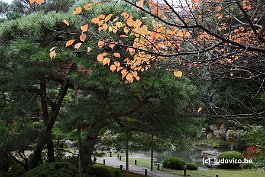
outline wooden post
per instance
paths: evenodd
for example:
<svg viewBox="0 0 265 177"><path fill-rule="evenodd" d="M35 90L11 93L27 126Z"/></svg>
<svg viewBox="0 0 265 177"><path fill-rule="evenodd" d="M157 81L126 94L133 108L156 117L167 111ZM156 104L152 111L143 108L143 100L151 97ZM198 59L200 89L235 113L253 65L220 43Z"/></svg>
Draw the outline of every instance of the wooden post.
<svg viewBox="0 0 265 177"><path fill-rule="evenodd" d="M119 156L119 160L121 161L121 156Z"/></svg>
<svg viewBox="0 0 265 177"><path fill-rule="evenodd" d="M123 165L120 165L120 170L124 169L123 168Z"/></svg>
<svg viewBox="0 0 265 177"><path fill-rule="evenodd" d="M151 141L151 171L153 171L153 158L154 154L153 141L154 137L152 134Z"/></svg>
<svg viewBox="0 0 265 177"><path fill-rule="evenodd" d="M145 176L147 176L147 169L145 169Z"/></svg>
<svg viewBox="0 0 265 177"><path fill-rule="evenodd" d="M186 168L184 168L184 176L187 176L186 172Z"/></svg>
<svg viewBox="0 0 265 177"><path fill-rule="evenodd" d="M218 177L218 175L215 176Z"/></svg>
<svg viewBox="0 0 265 177"><path fill-rule="evenodd" d="M103 159L103 165L105 165L105 159Z"/></svg>
<svg viewBox="0 0 265 177"><path fill-rule="evenodd" d="M109 152L110 156L111 158L112 156L112 152Z"/></svg>
<svg viewBox="0 0 265 177"><path fill-rule="evenodd" d="M137 160L135 160L135 165L137 165Z"/></svg>
<svg viewBox="0 0 265 177"><path fill-rule="evenodd" d="M160 169L160 164L158 162L157 166L158 172Z"/></svg>

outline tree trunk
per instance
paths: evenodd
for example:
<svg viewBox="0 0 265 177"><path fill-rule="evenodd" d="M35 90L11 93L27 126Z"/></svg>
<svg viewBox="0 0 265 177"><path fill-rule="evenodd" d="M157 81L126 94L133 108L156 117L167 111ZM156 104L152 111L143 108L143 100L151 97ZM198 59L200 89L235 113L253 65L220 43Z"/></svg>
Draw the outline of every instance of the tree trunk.
<svg viewBox="0 0 265 177"><path fill-rule="evenodd" d="M54 162L55 160L54 151L53 140L51 131L50 130L47 134L47 140L46 138L47 142L47 147L48 153L47 151L48 155L47 153L48 158L48 162Z"/></svg>
<svg viewBox="0 0 265 177"><path fill-rule="evenodd" d="M99 129L97 132L93 133L93 136L89 135L81 142L80 151L80 167L84 175L88 170L88 168L93 162L91 158L94 150L95 145L97 141L97 137L99 133Z"/></svg>
<svg viewBox="0 0 265 177"><path fill-rule="evenodd" d="M46 138L43 137L39 139L36 147L32 154L30 155L29 162L29 169L35 168L41 161L42 157L41 159L42 155L42 152L45 146L46 142Z"/></svg>

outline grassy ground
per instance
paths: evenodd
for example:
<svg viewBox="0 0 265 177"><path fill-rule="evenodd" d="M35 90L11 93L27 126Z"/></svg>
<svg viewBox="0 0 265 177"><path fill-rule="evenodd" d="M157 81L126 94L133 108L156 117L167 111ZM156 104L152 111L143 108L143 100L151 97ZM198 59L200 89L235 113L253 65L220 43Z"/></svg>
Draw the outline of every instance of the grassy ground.
<svg viewBox="0 0 265 177"><path fill-rule="evenodd" d="M265 177L265 172L260 170L241 169L237 170L233 170L217 169L212 169L210 170L205 170L191 171L187 171L187 174L191 177L216 177L217 174L220 177ZM134 164L134 161L137 160L137 165L140 166L148 168L150 168L150 162L149 160L141 159L133 159L133 158L129 160L130 165L131 164ZM184 175L184 172L181 170L173 170L165 168L161 168L160 166L161 171L182 176ZM154 170L157 170L157 165L154 165ZM125 159L123 156L122 161L125 161Z"/></svg>

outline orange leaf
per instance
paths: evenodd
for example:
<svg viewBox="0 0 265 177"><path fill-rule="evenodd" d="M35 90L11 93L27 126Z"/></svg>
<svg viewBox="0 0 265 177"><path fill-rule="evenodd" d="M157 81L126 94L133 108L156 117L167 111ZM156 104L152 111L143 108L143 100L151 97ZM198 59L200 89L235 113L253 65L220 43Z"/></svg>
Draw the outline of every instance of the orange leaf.
<svg viewBox="0 0 265 177"><path fill-rule="evenodd" d="M70 40L66 42L66 47L67 47L73 44L75 41L74 39Z"/></svg>
<svg viewBox="0 0 265 177"><path fill-rule="evenodd" d="M30 4L33 4L35 1L36 0L29 0Z"/></svg>
<svg viewBox="0 0 265 177"><path fill-rule="evenodd" d="M40 4L44 3L44 0L36 0L34 1L38 4Z"/></svg>
<svg viewBox="0 0 265 177"><path fill-rule="evenodd" d="M129 36L125 35L120 35L121 38L127 38Z"/></svg>
<svg viewBox="0 0 265 177"><path fill-rule="evenodd" d="M127 74L126 79L127 81L132 82L133 81L133 77L132 74Z"/></svg>
<svg viewBox="0 0 265 177"><path fill-rule="evenodd" d="M221 6L217 6L216 9L217 11L221 11L222 9L222 7Z"/></svg>
<svg viewBox="0 0 265 177"><path fill-rule="evenodd" d="M127 19L129 17L128 13L124 12L120 15Z"/></svg>
<svg viewBox="0 0 265 177"><path fill-rule="evenodd" d="M73 12L73 15L77 15L81 13L82 12L82 8L81 7L77 7Z"/></svg>
<svg viewBox="0 0 265 177"><path fill-rule="evenodd" d="M140 20L136 20L133 25L135 28L140 28L141 24L142 26L142 21Z"/></svg>
<svg viewBox="0 0 265 177"><path fill-rule="evenodd" d="M130 18L128 18L126 22L128 26L132 27L133 25L134 27L134 20L132 19L132 15Z"/></svg>
<svg viewBox="0 0 265 177"><path fill-rule="evenodd" d="M82 33L80 36L80 41L84 42L86 39L87 38L86 34Z"/></svg>
<svg viewBox="0 0 265 177"><path fill-rule="evenodd" d="M99 22L99 18L94 18L90 21L94 24L98 24Z"/></svg>
<svg viewBox="0 0 265 177"><path fill-rule="evenodd" d="M109 66L110 62L110 58L106 58L108 57L104 58L103 62L103 66L104 65L108 64Z"/></svg>
<svg viewBox="0 0 265 177"><path fill-rule="evenodd" d="M97 57L97 59L99 62L103 62L104 56L103 54L99 54Z"/></svg>
<svg viewBox="0 0 265 177"><path fill-rule="evenodd" d="M115 44L110 44L109 46L112 50L115 46Z"/></svg>
<svg viewBox="0 0 265 177"><path fill-rule="evenodd" d="M174 76L179 78L183 76L183 75L182 71L174 71Z"/></svg>
<svg viewBox="0 0 265 177"><path fill-rule="evenodd" d="M102 14L97 17L100 19L105 19L106 16L103 14Z"/></svg>
<svg viewBox="0 0 265 177"><path fill-rule="evenodd" d="M62 21L68 26L70 25L68 21L66 20Z"/></svg>
<svg viewBox="0 0 265 177"><path fill-rule="evenodd" d="M114 53L113 55L118 58L122 57L121 56L120 53Z"/></svg>
<svg viewBox="0 0 265 177"><path fill-rule="evenodd" d="M120 67L120 62L115 61L114 64L116 67Z"/></svg>
<svg viewBox="0 0 265 177"><path fill-rule="evenodd" d="M79 49L81 47L82 43L78 43L74 45L75 50L76 49Z"/></svg>
<svg viewBox="0 0 265 177"><path fill-rule="evenodd" d="M56 57L56 54L55 50L52 50L50 53L50 58L52 59Z"/></svg>
<svg viewBox="0 0 265 177"><path fill-rule="evenodd" d="M84 6L85 10L90 10L90 8L94 5L92 4L87 4Z"/></svg>
<svg viewBox="0 0 265 177"><path fill-rule="evenodd" d="M111 65L110 68L110 69L113 73L116 69L116 66L115 65Z"/></svg>
<svg viewBox="0 0 265 177"><path fill-rule="evenodd" d="M87 32L88 30L88 24L82 26L80 27L82 31L83 32Z"/></svg>
<svg viewBox="0 0 265 177"><path fill-rule="evenodd" d="M105 21L106 22L108 22L111 18L113 15L114 14L110 14L106 16Z"/></svg>
<svg viewBox="0 0 265 177"><path fill-rule="evenodd" d="M135 54L135 49L133 48L127 48L127 52L128 50L130 54L133 55Z"/></svg>
<svg viewBox="0 0 265 177"><path fill-rule="evenodd" d="M121 71L122 77L127 76L125 75L129 72L125 69L124 69Z"/></svg>
<svg viewBox="0 0 265 177"><path fill-rule="evenodd" d="M138 2L136 4L138 7L143 8L143 0L138 0Z"/></svg>
<svg viewBox="0 0 265 177"><path fill-rule="evenodd" d="M105 42L103 41L99 41L98 43L98 47L101 48L105 46Z"/></svg>

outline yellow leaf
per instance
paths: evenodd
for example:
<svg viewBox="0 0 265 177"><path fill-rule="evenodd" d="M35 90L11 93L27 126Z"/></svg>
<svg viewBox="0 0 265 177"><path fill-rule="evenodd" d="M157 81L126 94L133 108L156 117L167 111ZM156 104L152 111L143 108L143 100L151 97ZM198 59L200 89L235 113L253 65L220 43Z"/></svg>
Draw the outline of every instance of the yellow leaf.
<svg viewBox="0 0 265 177"><path fill-rule="evenodd" d="M100 48L104 47L105 43L104 41L99 41L98 44L99 49Z"/></svg>
<svg viewBox="0 0 265 177"><path fill-rule="evenodd" d="M85 35L87 34L82 33L80 36L80 41L84 42L85 41L87 36Z"/></svg>
<svg viewBox="0 0 265 177"><path fill-rule="evenodd" d="M106 58L108 57L104 58L103 62L103 66L104 65L108 64L108 66L110 62L110 58Z"/></svg>
<svg viewBox="0 0 265 177"><path fill-rule="evenodd" d="M73 15L77 15L81 13L82 12L82 8L81 7L77 7L73 12Z"/></svg>
<svg viewBox="0 0 265 177"><path fill-rule="evenodd" d="M142 24L143 23L139 20L137 20L133 23L135 24L133 25L135 28L139 28Z"/></svg>
<svg viewBox="0 0 265 177"><path fill-rule="evenodd" d="M36 0L29 0L30 4L33 4L35 1Z"/></svg>
<svg viewBox="0 0 265 177"><path fill-rule="evenodd" d="M183 75L182 71L174 71L174 76L179 78L183 76Z"/></svg>
<svg viewBox="0 0 265 177"><path fill-rule="evenodd" d="M129 31L129 28L125 27L124 26L124 31L127 35Z"/></svg>
<svg viewBox="0 0 265 177"><path fill-rule="evenodd" d="M106 16L105 21L106 22L108 22L111 18L113 15L114 14L110 14Z"/></svg>
<svg viewBox="0 0 265 177"><path fill-rule="evenodd" d="M127 74L126 76L126 80L130 82L132 82L133 78L132 74Z"/></svg>
<svg viewBox="0 0 265 177"><path fill-rule="evenodd" d="M87 24L85 25L84 25L80 27L82 31L82 33L85 32L89 31L88 30L88 24Z"/></svg>
<svg viewBox="0 0 265 177"><path fill-rule="evenodd" d="M105 22L105 24L103 24L102 28L105 30L109 29L108 28L108 26Z"/></svg>
<svg viewBox="0 0 265 177"><path fill-rule="evenodd" d="M124 25L120 22L116 22L116 26L119 28L123 26Z"/></svg>
<svg viewBox="0 0 265 177"><path fill-rule="evenodd" d="M75 50L76 49L79 49L81 47L82 43L78 43L74 45Z"/></svg>
<svg viewBox="0 0 265 177"><path fill-rule="evenodd" d="M116 69L116 66L115 65L111 65L110 68L110 69L113 73Z"/></svg>
<svg viewBox="0 0 265 177"><path fill-rule="evenodd" d="M114 53L113 55L118 58L122 57L121 56L120 53Z"/></svg>
<svg viewBox="0 0 265 177"><path fill-rule="evenodd" d="M66 20L62 21L68 26L70 25L68 21Z"/></svg>
<svg viewBox="0 0 265 177"><path fill-rule="evenodd" d="M74 39L70 40L66 42L66 47L67 47L73 44L75 41Z"/></svg>
<svg viewBox="0 0 265 177"><path fill-rule="evenodd" d="M50 53L50 58L52 59L56 57L56 54L55 50L52 50Z"/></svg>
<svg viewBox="0 0 265 177"><path fill-rule="evenodd" d="M199 114L202 110L202 107L199 107L197 111Z"/></svg>
<svg viewBox="0 0 265 177"><path fill-rule="evenodd" d="M94 18L90 21L94 24L98 24L99 22L99 18Z"/></svg>

